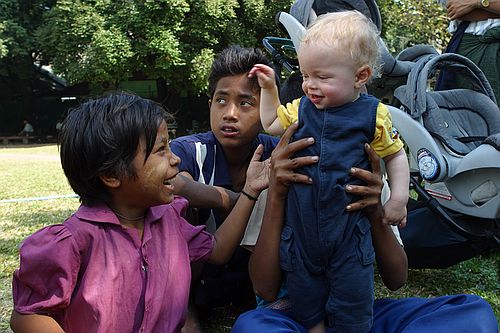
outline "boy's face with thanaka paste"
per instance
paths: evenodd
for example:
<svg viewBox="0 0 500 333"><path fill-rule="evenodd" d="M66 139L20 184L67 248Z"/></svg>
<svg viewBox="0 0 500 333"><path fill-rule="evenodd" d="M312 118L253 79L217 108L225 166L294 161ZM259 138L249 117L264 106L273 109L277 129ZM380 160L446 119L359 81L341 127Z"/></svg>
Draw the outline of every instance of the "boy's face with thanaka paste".
<svg viewBox="0 0 500 333"><path fill-rule="evenodd" d="M145 208L153 206L172 202L174 195L174 187L172 183L178 172L178 166L180 160L170 149L168 142L169 139L167 125L163 120L159 127L155 143L150 155L145 161L146 147L144 138L141 139L137 149L137 153L133 161L133 165L137 176L133 178L129 178L121 179L121 186L126 187L127 197L131 203Z"/></svg>

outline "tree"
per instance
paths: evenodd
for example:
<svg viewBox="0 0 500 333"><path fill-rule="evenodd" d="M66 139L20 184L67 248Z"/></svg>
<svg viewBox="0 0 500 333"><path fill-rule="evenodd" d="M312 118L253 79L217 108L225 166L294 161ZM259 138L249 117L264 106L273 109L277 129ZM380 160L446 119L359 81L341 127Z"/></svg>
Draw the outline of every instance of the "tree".
<svg viewBox="0 0 500 333"><path fill-rule="evenodd" d="M288 37L276 27L274 20L277 11L288 11L294 0L75 0L0 0L0 95L6 96L22 105L23 113L35 113L33 102L35 88L36 68L33 64L42 65L50 64L55 72L65 78L69 84L88 83L101 89L104 85L110 89L116 88L120 82L132 79L155 79L167 85L168 94L165 98L184 96L196 96L205 92L207 75L214 55L229 44L260 47L262 38L266 35ZM410 45L421 43L430 44L442 49L449 37L446 28L448 21L442 9L432 0L413 1L403 0L378 0L383 24L382 36L392 52L398 52ZM2 115L7 106L0 106Z"/></svg>
<svg viewBox="0 0 500 333"><path fill-rule="evenodd" d="M404 0L378 0L377 2L381 12L382 20L382 36L388 47L391 52L397 53L410 46L417 44L429 44L439 50L445 49L451 35L447 32L448 20L445 10L439 6L436 0L422 0L418 1Z"/></svg>
<svg viewBox="0 0 500 333"><path fill-rule="evenodd" d="M136 76L152 78L164 78L171 89L181 94L197 94L204 90L209 67L215 53L230 43L238 43L245 46L258 46L262 37L266 34L275 31L274 16L277 11L289 9L290 2L275 0L175 0L113 1L102 0L85 1L60 0L44 14L44 25L38 29L36 34L41 46L43 58L53 64L54 71L61 74L71 83L87 82L96 83L108 81L115 85L120 81Z"/></svg>
<svg viewBox="0 0 500 333"><path fill-rule="evenodd" d="M0 0L0 97L2 101L0 105L0 113L2 117L0 124L0 131L17 133L19 129L9 129L14 126L21 126L22 118L33 118L34 108L34 98L36 91L35 83L38 72L35 64L40 54L38 41L34 33L42 23L43 12L52 6L54 1L28 0L21 1L7 0Z"/></svg>
<svg viewBox="0 0 500 333"><path fill-rule="evenodd" d="M281 35L274 22L275 14L281 10L288 11L293 0L122 0L118 1L98 0L22 1L0 0L0 59L23 57L28 60L52 64L55 72L63 76L72 84L86 82L97 84L107 82L113 87L121 81L134 77L163 78L172 90L184 95L198 94L206 88L206 75L215 53L231 43L258 47L263 37L267 35ZM378 0L383 20L383 37L391 51L395 52L415 43L427 43L442 49L449 37L446 31L447 19L434 0L413 1L403 0Z"/></svg>

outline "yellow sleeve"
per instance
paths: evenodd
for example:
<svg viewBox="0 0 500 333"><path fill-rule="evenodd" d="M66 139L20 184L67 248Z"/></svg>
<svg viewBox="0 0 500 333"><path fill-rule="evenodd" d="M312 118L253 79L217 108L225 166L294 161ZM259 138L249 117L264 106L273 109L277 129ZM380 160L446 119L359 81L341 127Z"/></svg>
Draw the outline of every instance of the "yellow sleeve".
<svg viewBox="0 0 500 333"><path fill-rule="evenodd" d="M281 126L286 130L289 126L298 121L298 112L299 108L300 98L292 101L292 103L287 103L286 106L280 105L277 110L277 116L280 122Z"/></svg>
<svg viewBox="0 0 500 333"><path fill-rule="evenodd" d="M396 153L403 148L403 143L399 137L397 130L393 128L391 115L387 107L380 102L377 108L376 125L375 131L374 138L371 144L377 154L382 158L389 156Z"/></svg>

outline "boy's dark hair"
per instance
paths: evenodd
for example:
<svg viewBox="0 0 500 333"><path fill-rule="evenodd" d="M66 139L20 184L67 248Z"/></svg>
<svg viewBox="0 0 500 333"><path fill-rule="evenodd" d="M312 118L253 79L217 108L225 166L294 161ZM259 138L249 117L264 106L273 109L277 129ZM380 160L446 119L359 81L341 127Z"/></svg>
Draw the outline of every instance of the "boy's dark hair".
<svg viewBox="0 0 500 333"><path fill-rule="evenodd" d="M70 110L63 124L59 138L62 167L71 187L80 197L80 201L86 205L110 201L110 194L100 179L100 175L135 178L137 174L132 164L141 138L145 138L146 148L145 160L149 156L155 143L158 128L163 120L168 120L172 118L159 103L128 93L118 92L96 99L87 101L75 109Z"/></svg>
<svg viewBox="0 0 500 333"><path fill-rule="evenodd" d="M259 48L245 48L237 45L233 45L226 48L219 53L213 61L208 79L208 96L212 98L218 82L221 78L243 74L249 72L255 64L264 64L273 67L272 63ZM258 89L258 85L256 79L255 80L256 89Z"/></svg>
<svg viewBox="0 0 500 333"><path fill-rule="evenodd" d="M289 75L288 78L283 82L279 92L281 104L285 105L286 103L290 103L294 100L299 98L303 96L304 92L302 88L302 84L303 80L302 75L299 70Z"/></svg>

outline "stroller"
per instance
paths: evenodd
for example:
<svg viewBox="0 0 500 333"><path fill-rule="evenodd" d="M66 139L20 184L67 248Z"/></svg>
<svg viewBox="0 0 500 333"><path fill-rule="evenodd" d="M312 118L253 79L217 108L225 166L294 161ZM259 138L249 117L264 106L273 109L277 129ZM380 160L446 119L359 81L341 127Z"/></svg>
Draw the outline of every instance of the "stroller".
<svg viewBox="0 0 500 333"><path fill-rule="evenodd" d="M408 257L410 268L444 268L488 251L498 251L500 246L500 112L490 86L480 69L468 59L456 54L440 54L429 45L418 45L408 48L395 57L391 55L381 39L380 48L383 64L381 77L372 81L367 90L389 106L394 125L398 130L406 144L409 154L411 170L411 187L419 197L409 209L407 227L400 230ZM327 12L356 9L366 15L381 29L381 20L377 5L373 0L338 0L298 0L293 4L289 14L281 12L276 15L276 22L290 37L289 39L270 37L264 38L263 42L278 69L285 69L293 74L298 68L298 63L292 54L298 47L306 26L319 15ZM435 77L445 69L465 78L469 85L465 88L440 91L429 91Z"/></svg>

